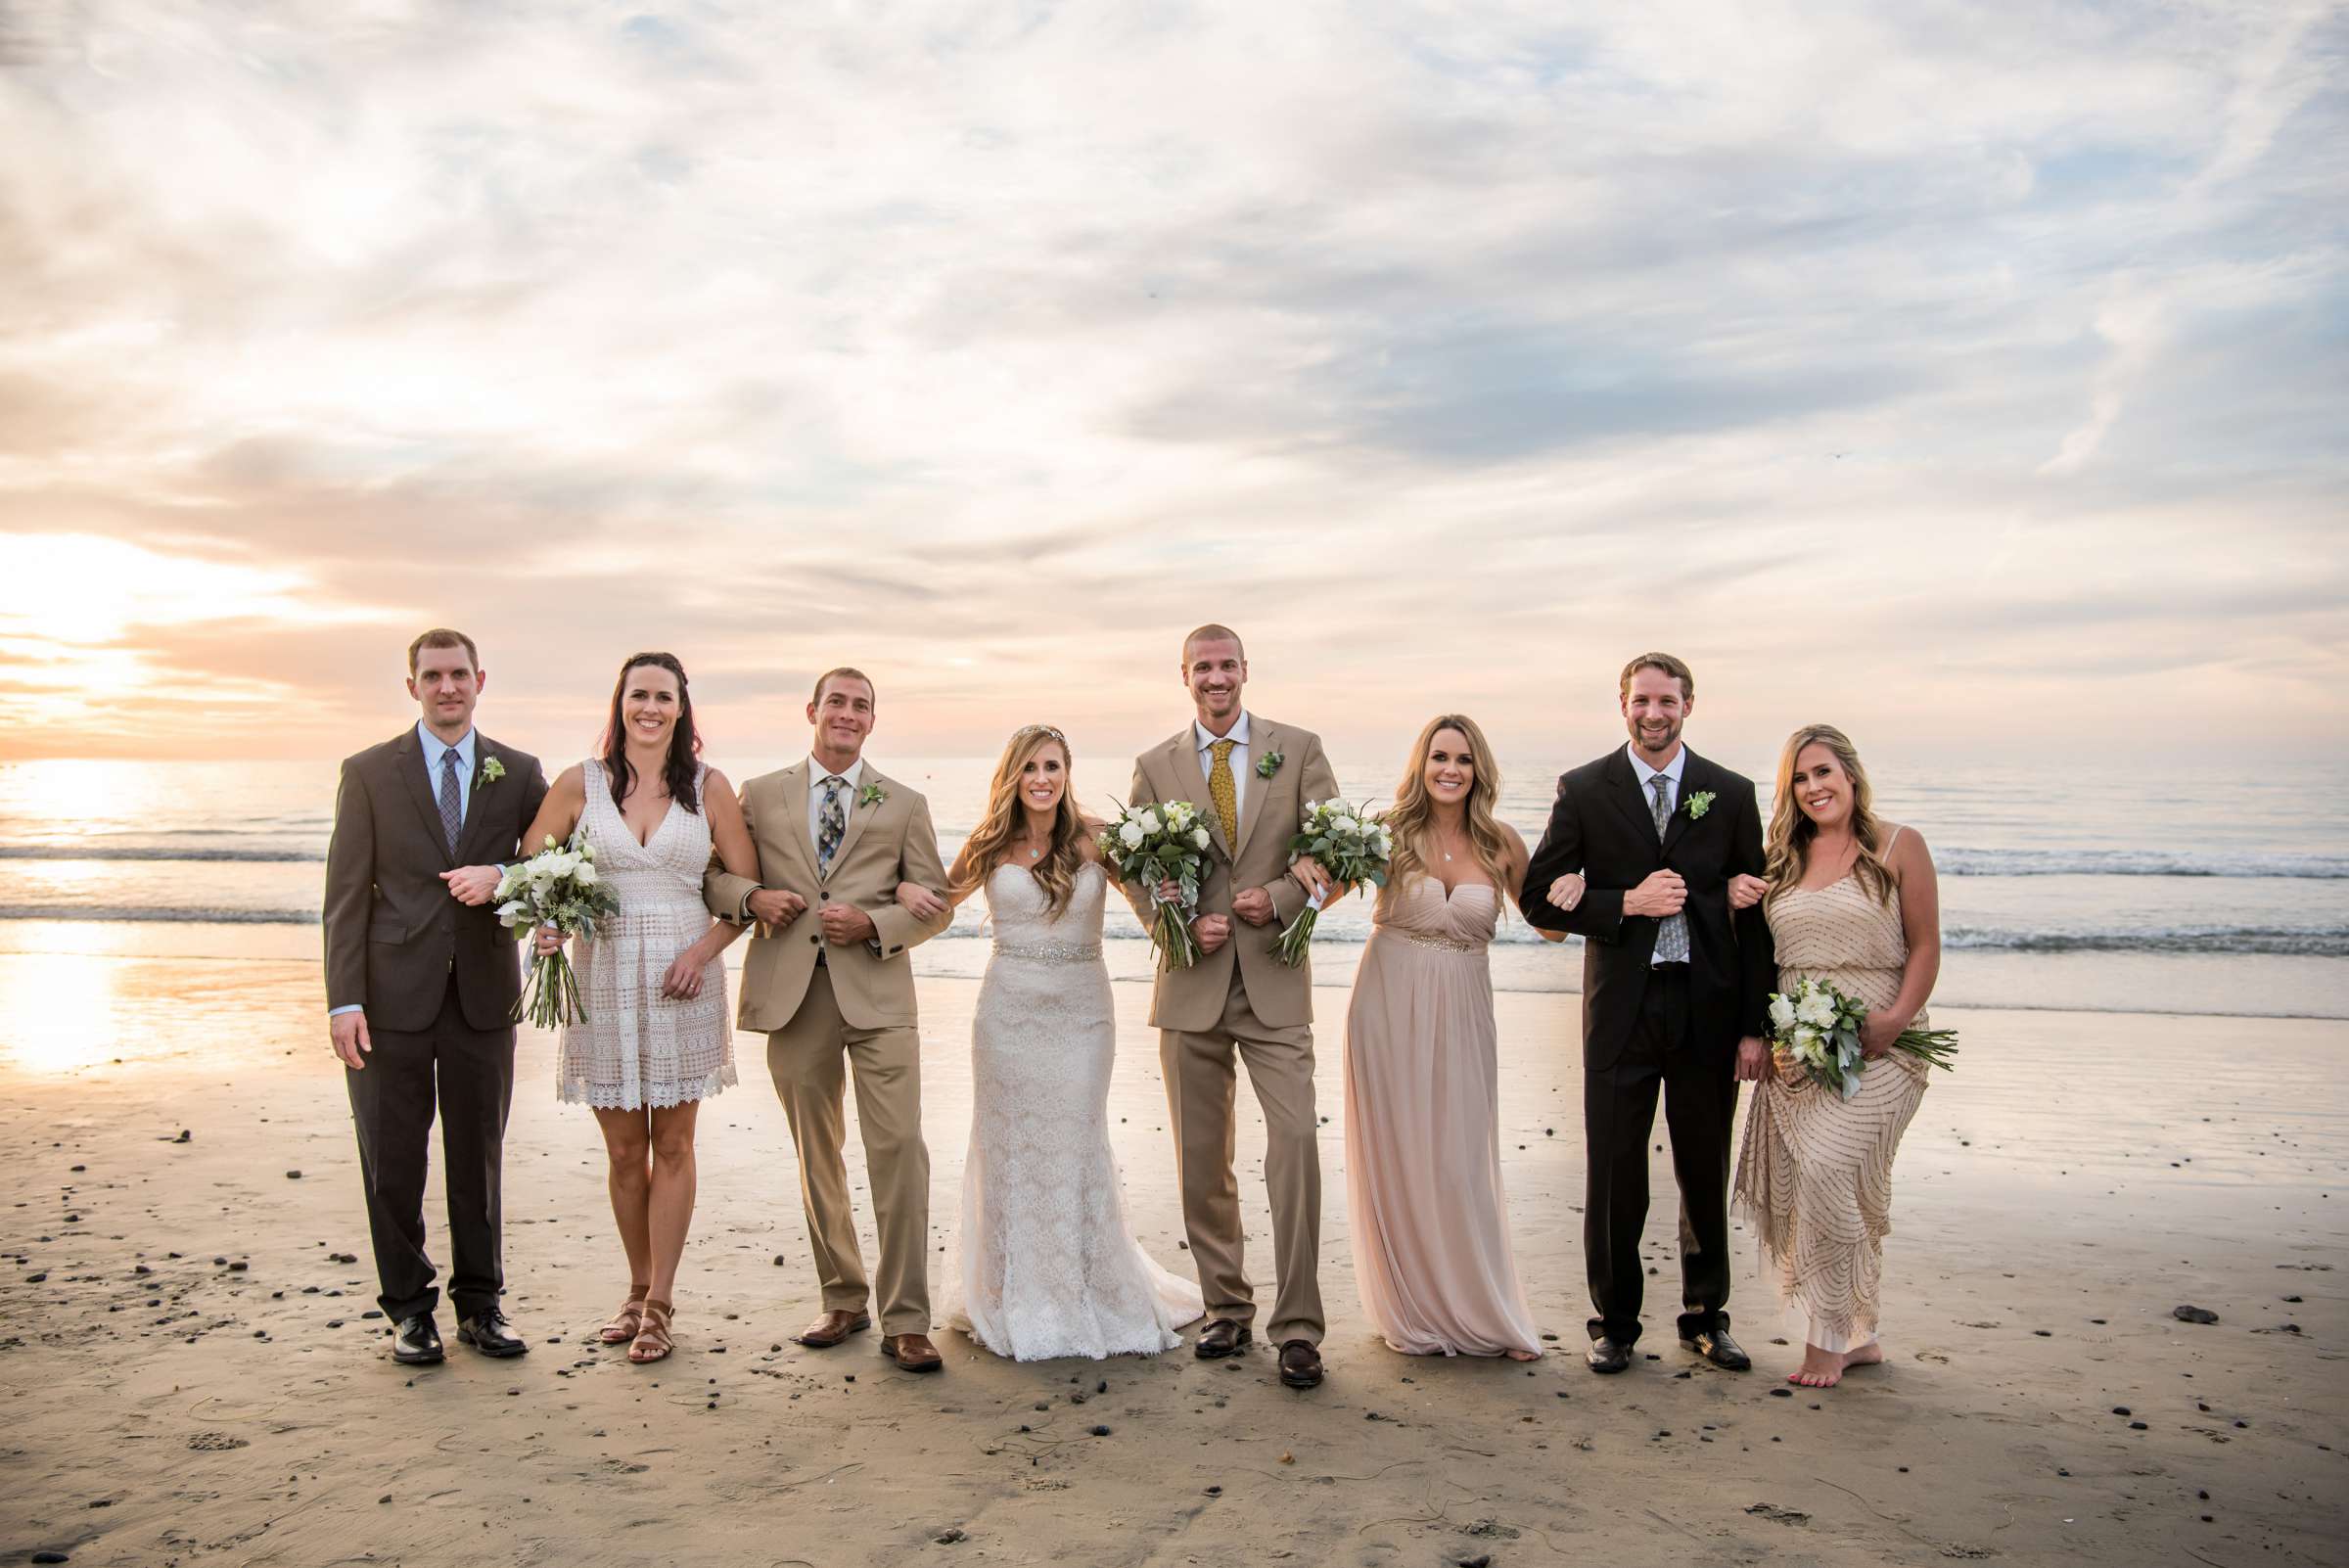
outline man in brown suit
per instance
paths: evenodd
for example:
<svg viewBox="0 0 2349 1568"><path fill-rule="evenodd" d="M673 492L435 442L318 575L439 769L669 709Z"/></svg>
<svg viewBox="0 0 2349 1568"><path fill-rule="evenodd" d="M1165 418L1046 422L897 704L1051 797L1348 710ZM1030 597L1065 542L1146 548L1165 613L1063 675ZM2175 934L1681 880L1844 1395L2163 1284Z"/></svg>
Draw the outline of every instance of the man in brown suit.
<svg viewBox="0 0 2349 1568"><path fill-rule="evenodd" d="M1241 641L1229 628L1211 623L1185 638L1180 675L1196 707L1194 722L1136 758L1130 804L1184 800L1202 807L1214 839L1194 930L1205 952L1191 967L1157 974L1150 1020L1162 1034L1162 1064L1175 1135L1186 1231L1210 1316L1194 1347L1203 1360L1230 1356L1249 1343L1255 1307L1243 1261L1244 1244L1234 1169L1235 1052L1246 1064L1267 1127L1266 1175L1273 1222L1277 1290L1267 1337L1279 1347L1280 1376L1291 1387L1312 1387L1323 1377L1318 1345L1326 1326L1317 1281L1320 1200L1310 964L1289 968L1271 950L1274 937L1328 881L1311 858L1290 865L1290 842L1301 827L1306 802L1335 798L1337 783L1316 735L1247 713L1240 699L1248 671ZM1148 926L1147 890L1127 888L1127 895ZM1252 930L1234 931L1235 916Z"/></svg>
<svg viewBox="0 0 2349 1568"><path fill-rule="evenodd" d="M822 1288L823 1311L797 1339L810 1348L830 1348L870 1324L867 1298L878 1294L885 1355L907 1371L936 1371L943 1363L931 1340L927 1274L929 1158L921 1130L918 1020L908 949L946 928L953 909L942 902L946 884L925 798L862 761L861 749L875 722L875 687L860 671L843 667L820 677L806 713L815 734L808 760L743 784L740 802L760 858L759 880L730 875L714 859L704 888L710 909L722 920L759 922L740 978L739 1028L766 1033L769 1073L799 1152L806 1222ZM852 1073L878 1229L878 1289L867 1287L844 1164L844 1068ZM924 922L895 901L899 883L912 882L941 896L943 912Z"/></svg>
<svg viewBox="0 0 2349 1568"><path fill-rule="evenodd" d="M478 734L471 717L486 678L470 638L438 627L409 646L407 690L422 708L418 725L344 762L327 860L323 924L331 1044L345 1066L358 1141L382 1311L393 1326L393 1358L410 1364L440 1361L434 1265L424 1249L423 1198L436 1102L441 1120L454 1302L461 1341L496 1358L526 1353L501 1312L501 1143L511 1099L519 971L515 944L486 902L470 906L454 899L448 880L458 866L511 858L549 789L537 760Z"/></svg>

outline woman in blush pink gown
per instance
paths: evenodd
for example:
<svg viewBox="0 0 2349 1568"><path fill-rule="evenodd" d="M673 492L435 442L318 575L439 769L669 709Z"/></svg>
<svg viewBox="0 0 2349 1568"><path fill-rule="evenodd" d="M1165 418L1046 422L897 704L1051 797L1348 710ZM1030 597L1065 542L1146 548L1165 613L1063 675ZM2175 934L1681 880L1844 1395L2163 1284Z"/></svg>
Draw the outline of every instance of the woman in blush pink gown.
<svg viewBox="0 0 2349 1568"><path fill-rule="evenodd" d="M1517 1273L1507 1230L1497 1120L1497 1028L1487 948L1499 921L1504 891L1519 888L1529 854L1520 835L1493 815L1500 778L1481 729L1463 715L1435 717L1419 734L1388 818L1396 843L1390 878L1374 908L1374 931L1359 965L1347 1020L1345 1054L1347 1162L1357 1281L1366 1314L1388 1345L1405 1354L1496 1356L1530 1361L1541 1354L1539 1334ZM1550 891L1555 899L1580 899L1581 879L1568 877Z"/></svg>

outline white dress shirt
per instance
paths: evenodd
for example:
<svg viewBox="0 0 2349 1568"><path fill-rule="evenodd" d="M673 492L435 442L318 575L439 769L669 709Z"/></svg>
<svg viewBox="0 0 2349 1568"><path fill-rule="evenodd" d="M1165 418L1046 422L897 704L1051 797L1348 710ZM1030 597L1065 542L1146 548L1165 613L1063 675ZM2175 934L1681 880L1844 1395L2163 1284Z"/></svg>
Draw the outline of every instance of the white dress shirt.
<svg viewBox="0 0 2349 1568"><path fill-rule="evenodd" d="M1230 741L1234 744L1228 758L1234 789L1235 821L1244 814L1245 799L1250 773L1250 717L1243 710L1227 735L1216 736L1194 719L1194 734L1202 776L1213 780L1213 747L1221 741ZM1212 811L1212 800L1198 804Z"/></svg>
<svg viewBox="0 0 2349 1568"><path fill-rule="evenodd" d="M469 809L471 790L475 779L479 734L470 727L454 748L459 754L458 769L460 789L460 828ZM438 802L442 758L451 747L434 734L426 723L420 718L417 731L424 754L429 792L435 802Z"/></svg>
<svg viewBox="0 0 2349 1568"><path fill-rule="evenodd" d="M820 867L821 814L825 779L837 776L847 782L840 798L844 823L855 807L862 766L861 758L837 774L829 772L821 761L810 753L808 781L809 789L807 818L811 850L816 853Z"/></svg>
<svg viewBox="0 0 2349 1568"><path fill-rule="evenodd" d="M1688 754L1684 745L1678 747L1672 760L1663 769L1655 768L1644 762L1635 743L1627 743L1627 754L1638 782L1644 802L1652 818L1655 794L1653 780L1660 776L1667 780L1665 792L1667 816L1679 808L1681 778ZM1666 961L1660 957L1652 957L1651 967Z"/></svg>

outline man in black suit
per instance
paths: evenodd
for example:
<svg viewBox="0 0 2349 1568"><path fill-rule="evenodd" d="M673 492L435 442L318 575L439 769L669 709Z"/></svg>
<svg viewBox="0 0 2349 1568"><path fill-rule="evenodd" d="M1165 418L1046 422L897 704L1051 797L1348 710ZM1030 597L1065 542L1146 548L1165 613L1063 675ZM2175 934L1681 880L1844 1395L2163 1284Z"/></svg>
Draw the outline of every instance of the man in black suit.
<svg viewBox="0 0 2349 1568"><path fill-rule="evenodd" d="M1731 1266L1727 1228L1730 1143L1739 1080L1757 1078L1767 1065L1767 997L1776 982L1771 936L1759 906L1731 915L1725 886L1732 874L1762 874L1765 851L1755 784L1687 751L1680 737L1694 695L1688 667L1670 655L1649 652L1625 667L1619 695L1631 744L1563 775L1543 838L1529 863L1521 899L1529 922L1585 938L1584 1016L1585 1116L1588 1169L1585 1246L1591 1298L1589 1365L1598 1373L1624 1370L1639 1334L1643 1280L1639 1244L1648 1205L1648 1143L1661 1088L1681 1203L1681 1344L1718 1365L1743 1371L1751 1361L1727 1331ZM1552 884L1580 872L1589 886L1578 899Z"/></svg>
<svg viewBox="0 0 2349 1568"><path fill-rule="evenodd" d="M393 1360L408 1364L438 1362L444 1355L435 1322L435 1266L425 1251L423 1208L431 1129L438 1109L442 1125L453 1297L461 1341L493 1358L520 1355L529 1349L501 1314L500 1174L515 1051L514 1006L521 983L515 945L478 886L472 905L453 898L465 867L511 859L549 789L537 760L476 732L472 713L486 679L470 637L438 627L410 644L407 689L422 711L418 724L344 762L327 860L323 922L331 1046L344 1064L357 1136L382 1310L393 1325Z"/></svg>

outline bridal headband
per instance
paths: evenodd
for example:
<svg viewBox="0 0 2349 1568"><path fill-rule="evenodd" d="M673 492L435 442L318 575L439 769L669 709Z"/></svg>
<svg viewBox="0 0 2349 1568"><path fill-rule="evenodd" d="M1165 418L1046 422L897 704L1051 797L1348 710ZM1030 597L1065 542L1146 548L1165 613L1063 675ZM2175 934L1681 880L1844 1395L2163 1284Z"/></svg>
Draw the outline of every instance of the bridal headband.
<svg viewBox="0 0 2349 1568"><path fill-rule="evenodd" d="M1059 742L1066 748L1068 743L1064 733L1056 727L1046 724L1028 724L1017 730L1012 738L1015 742L1039 734L1047 736Z"/></svg>

